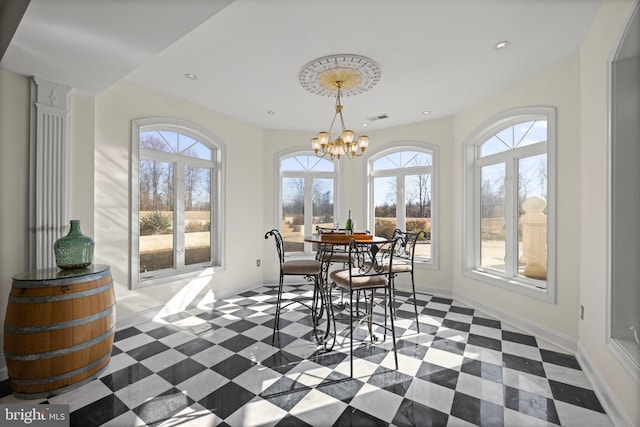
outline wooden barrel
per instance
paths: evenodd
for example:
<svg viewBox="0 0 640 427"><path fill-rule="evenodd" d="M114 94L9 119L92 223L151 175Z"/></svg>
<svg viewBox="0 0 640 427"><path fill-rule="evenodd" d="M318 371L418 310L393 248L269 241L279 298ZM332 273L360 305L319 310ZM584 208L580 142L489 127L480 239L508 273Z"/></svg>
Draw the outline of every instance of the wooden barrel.
<svg viewBox="0 0 640 427"><path fill-rule="evenodd" d="M86 383L100 375L110 361L115 328L115 299L109 266L93 265L83 269L69 270L48 269L14 276L6 313L4 328L4 349L10 383L15 397L33 399L58 394Z"/></svg>

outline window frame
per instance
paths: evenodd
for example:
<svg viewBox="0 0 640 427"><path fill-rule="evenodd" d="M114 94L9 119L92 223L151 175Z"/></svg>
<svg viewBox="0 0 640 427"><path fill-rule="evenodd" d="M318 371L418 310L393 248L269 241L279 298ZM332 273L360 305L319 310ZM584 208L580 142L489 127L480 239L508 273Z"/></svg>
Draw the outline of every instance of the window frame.
<svg viewBox="0 0 640 427"><path fill-rule="evenodd" d="M556 210L556 109L552 107L529 107L509 110L498 114L487 120L473 132L463 143L463 275L551 303L555 303L556 293L556 225L557 221ZM498 271L480 267L480 174L483 166L499 163L498 160L507 158L520 159L544 153L547 155L547 272L546 289L536 286L540 281L523 277L500 274ZM479 158L479 151L482 144L494 135L507 128L530 120L547 120L547 142L541 142L485 156ZM518 221L517 196L517 185L510 184L516 191L505 191L505 220L507 229L505 235L505 248L507 257L517 255L517 234L515 230ZM517 172L512 163L505 163L506 176L514 179ZM513 236L512 240L507 240L507 236ZM547 150L540 150L544 146Z"/></svg>
<svg viewBox="0 0 640 427"><path fill-rule="evenodd" d="M276 153L274 161L276 197L275 214L276 223L275 228L282 232L283 199L282 188L282 180L284 177L305 178L305 194L311 194L306 191L310 189L310 182L315 178L333 178L334 182L333 194L334 216L334 220L338 219L341 205L342 193L341 187L339 183L342 177L340 162L333 160L334 172L327 172L287 171L283 174L281 168L281 164L284 159L292 157L301 156L318 157L311 151L306 148L296 147ZM295 251L286 251L285 256L315 255L312 244L305 242L303 252ZM308 225L305 219L304 230L303 234L307 235L315 233L310 222ZM312 212L312 200L305 197L305 212ZM327 157L323 159L332 162ZM306 180L307 176L312 180Z"/></svg>
<svg viewBox="0 0 640 427"><path fill-rule="evenodd" d="M133 120L132 125L131 178L130 183L131 205L130 216L131 220L130 235L130 289L137 289L176 280L212 274L216 271L224 270L225 260L225 210L223 209L225 197L224 169L226 154L225 144L208 130L195 123L180 119L164 117L151 117ZM211 216L210 237L212 257L210 263L203 263L162 270L149 277L142 277L139 272L140 205L139 200L140 172L139 167L141 158L152 160L168 161L177 164L200 167L205 166L211 170ZM208 160L176 154L171 154L151 150L145 151L145 156L141 157L140 132L156 130L176 132L192 138L211 149L212 159ZM179 224L182 213L176 211L177 199L174 203L174 220ZM175 232L174 237L174 249L176 244L184 240ZM184 171L175 170L174 179ZM170 159L182 158L187 160L172 160Z"/></svg>
<svg viewBox="0 0 640 427"><path fill-rule="evenodd" d="M395 141L365 155L364 181L366 185L366 217L368 230L374 230L375 220L374 179L380 177L388 177L392 176L398 178L403 177L415 174L424 168L431 168L431 258L428 260L415 258L414 266L427 269L439 269L439 249L440 245L439 220L439 147L425 142L415 141ZM432 161L431 166L384 169L377 172L373 171L373 163L385 155L404 151L416 151L431 155ZM396 208L396 218L402 217L406 223L406 209ZM396 172L402 169L402 173ZM402 196L406 195L403 190Z"/></svg>

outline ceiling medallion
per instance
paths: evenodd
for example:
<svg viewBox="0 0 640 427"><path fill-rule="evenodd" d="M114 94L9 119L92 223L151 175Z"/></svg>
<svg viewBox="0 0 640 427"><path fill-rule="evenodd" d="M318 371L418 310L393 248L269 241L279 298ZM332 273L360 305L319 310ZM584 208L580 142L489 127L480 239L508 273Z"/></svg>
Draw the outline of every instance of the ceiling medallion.
<svg viewBox="0 0 640 427"><path fill-rule="evenodd" d="M363 155L369 144L369 136L363 135L356 138L355 132L345 127L341 97L363 93L375 86L380 78L380 67L373 61L362 56L342 54L323 57L310 62L303 67L299 74L299 79L302 86L310 92L317 95L336 97L335 111L328 131L319 132L316 137L312 138L312 148L318 157L328 156L333 160L345 156L351 159ZM334 141L332 133L335 123L339 128Z"/></svg>
<svg viewBox="0 0 640 427"><path fill-rule="evenodd" d="M318 58L306 64L299 73L299 80L303 88L316 95L335 97L337 90L336 81L342 81L341 96L350 96L363 93L374 87L380 79L381 71L379 65L372 60L363 56L348 54L338 54Z"/></svg>

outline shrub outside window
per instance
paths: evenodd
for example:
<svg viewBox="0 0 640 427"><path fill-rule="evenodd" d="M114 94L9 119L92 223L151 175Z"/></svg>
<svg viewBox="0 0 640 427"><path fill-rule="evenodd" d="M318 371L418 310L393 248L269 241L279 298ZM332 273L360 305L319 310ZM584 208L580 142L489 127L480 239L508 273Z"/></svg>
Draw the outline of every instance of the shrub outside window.
<svg viewBox="0 0 640 427"><path fill-rule="evenodd" d="M555 110L548 108L529 108L507 112L491 120L465 144L465 257L465 273L479 279L510 288L550 301L554 300L555 227Z"/></svg>

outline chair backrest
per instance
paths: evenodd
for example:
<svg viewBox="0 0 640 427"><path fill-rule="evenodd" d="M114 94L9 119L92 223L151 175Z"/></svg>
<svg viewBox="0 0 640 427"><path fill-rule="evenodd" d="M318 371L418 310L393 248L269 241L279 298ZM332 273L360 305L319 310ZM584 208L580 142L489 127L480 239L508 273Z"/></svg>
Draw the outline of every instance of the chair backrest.
<svg viewBox="0 0 640 427"><path fill-rule="evenodd" d="M387 241L382 243L370 241L357 241L351 238L348 250L350 257L349 268L351 276L357 276L390 275L395 255L397 251L397 246L402 245L404 238L401 234Z"/></svg>
<svg viewBox="0 0 640 427"><path fill-rule="evenodd" d="M281 233L276 229L272 229L265 234L265 240L272 236L274 237L279 258L280 266L284 263L285 256L284 245L283 239Z"/></svg>
<svg viewBox="0 0 640 427"><path fill-rule="evenodd" d="M397 229L394 232L394 239L397 237L401 237L401 241L395 247L395 252L394 256L399 259L409 260L412 266L414 262L415 250L419 239L426 239L427 234L423 229L418 232L408 232Z"/></svg>

